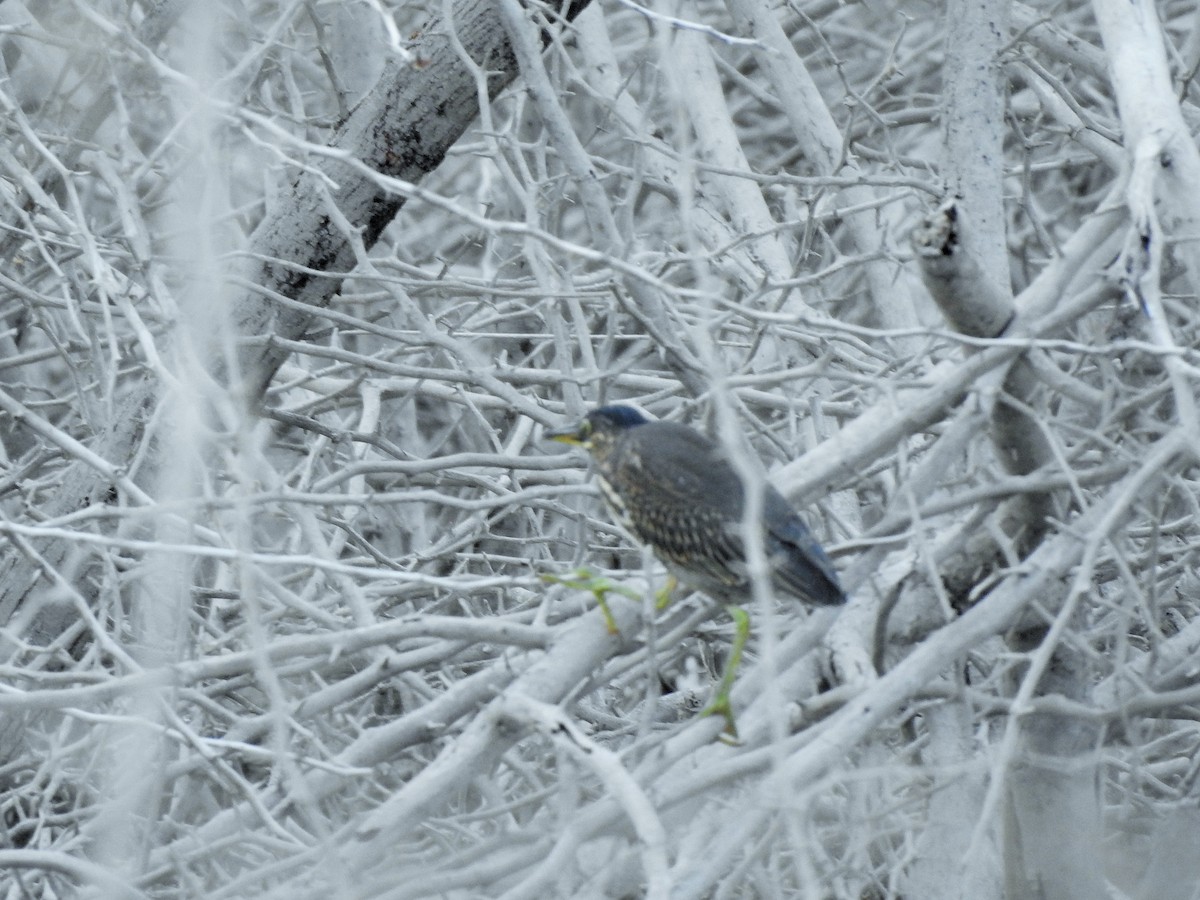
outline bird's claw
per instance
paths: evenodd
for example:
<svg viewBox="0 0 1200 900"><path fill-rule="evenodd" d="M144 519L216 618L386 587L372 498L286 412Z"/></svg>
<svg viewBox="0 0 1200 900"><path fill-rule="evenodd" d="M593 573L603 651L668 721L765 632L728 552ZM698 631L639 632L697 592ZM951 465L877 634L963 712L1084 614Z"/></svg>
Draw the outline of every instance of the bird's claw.
<svg viewBox="0 0 1200 900"><path fill-rule="evenodd" d="M607 602L607 594L616 593L636 600L640 600L640 595L634 590L603 575L598 575L586 567L581 567L564 576L551 573L544 573L540 576L543 581L554 584L560 584L571 589L587 591L593 594L602 613L608 632L615 635L620 633Z"/></svg>

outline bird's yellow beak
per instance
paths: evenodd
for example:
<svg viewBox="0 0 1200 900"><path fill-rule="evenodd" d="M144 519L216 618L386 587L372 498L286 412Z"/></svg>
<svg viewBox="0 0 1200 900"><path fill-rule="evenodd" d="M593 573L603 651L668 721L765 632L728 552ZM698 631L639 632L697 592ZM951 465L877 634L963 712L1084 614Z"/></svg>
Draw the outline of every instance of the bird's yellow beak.
<svg viewBox="0 0 1200 900"><path fill-rule="evenodd" d="M560 428L549 430L544 433L544 438L566 444L586 447L587 443L584 422L577 422Z"/></svg>

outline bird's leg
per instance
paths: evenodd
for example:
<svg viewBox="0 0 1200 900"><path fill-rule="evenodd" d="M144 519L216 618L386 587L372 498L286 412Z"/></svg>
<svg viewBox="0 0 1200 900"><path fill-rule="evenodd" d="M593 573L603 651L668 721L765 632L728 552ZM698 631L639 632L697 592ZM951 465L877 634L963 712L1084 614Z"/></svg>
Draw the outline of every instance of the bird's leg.
<svg viewBox="0 0 1200 900"><path fill-rule="evenodd" d="M735 623L735 634L725 670L715 691L713 699L701 712L700 716L720 715L726 720L726 726L723 739L727 736L733 743L738 740L737 730L730 702L730 695L750 632L750 616L742 607L731 605L725 607Z"/></svg>
<svg viewBox="0 0 1200 900"><path fill-rule="evenodd" d="M636 591L605 576L597 575L586 567L580 567L566 576L561 576L550 573L542 574L541 579L546 582L560 584L573 589L590 591L595 598L604 618L607 629L610 634L618 634L619 630L612 615L607 602L607 593L614 592L638 601L642 598Z"/></svg>
<svg viewBox="0 0 1200 900"><path fill-rule="evenodd" d="M615 635L619 634L619 630L613 617L607 602L606 597L607 590L593 590L594 595L598 605L604 618L607 632L611 635Z"/></svg>
<svg viewBox="0 0 1200 900"><path fill-rule="evenodd" d="M671 601L671 596L678 585L678 581L673 574L668 574L665 584L656 594L656 610L661 610L667 607Z"/></svg>

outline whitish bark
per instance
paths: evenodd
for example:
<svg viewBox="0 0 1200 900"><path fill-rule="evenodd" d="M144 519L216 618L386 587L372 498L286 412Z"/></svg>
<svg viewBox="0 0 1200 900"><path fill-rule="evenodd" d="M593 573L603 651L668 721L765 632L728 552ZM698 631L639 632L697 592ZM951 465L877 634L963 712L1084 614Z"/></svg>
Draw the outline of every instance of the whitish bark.
<svg viewBox="0 0 1200 900"><path fill-rule="evenodd" d="M1096 0L1093 6L1103 37L1123 128L1125 149L1132 163L1127 199L1134 227L1121 266L1129 293L1145 312L1148 335L1163 350L1180 421L1195 439L1200 440L1200 419L1188 369L1177 355L1180 351L1169 326L1163 302L1164 262L1173 256L1183 264L1191 294L1200 296L1200 254L1193 236L1200 234L1200 153L1181 112L1167 60L1165 42L1154 3ZM1169 247L1172 238L1182 240Z"/></svg>
<svg viewBox="0 0 1200 900"><path fill-rule="evenodd" d="M1092 6L1101 31L1123 130L1124 147L1137 168L1146 169L1144 177L1130 179L1130 203L1141 238L1141 251L1128 262L1133 278L1149 267L1149 254L1166 252L1160 245L1165 237L1151 217L1155 199L1160 201L1166 213L1164 224L1167 234L1190 238L1178 251L1189 277L1192 292L1200 293L1200 253L1191 237L1200 232L1200 152L1183 117L1168 62L1165 41L1154 3L1141 1L1095 0Z"/></svg>
<svg viewBox="0 0 1200 900"><path fill-rule="evenodd" d="M1073 880L1106 895L1181 897L1196 881L1187 853L1195 816L1172 816L1194 793L1198 654L1196 441L1185 424L1200 320L1180 258L1196 248L1169 209L1156 152L1126 157L1089 0L1014 12L1004 63L1021 73L1005 122L1007 236L984 229L990 253L1007 243L1017 311L991 303L985 265L952 240L945 316L929 299L903 239L960 161L945 155L946 20L898 4L607 1L561 29L542 6L497 0L523 86L493 100L436 172L416 185L324 146L356 94L330 29L349 3L214 3L217 90L187 75L184 28L160 29L193 3L5 0L0 82L0 446L0 552L40 554L24 575L0 572L19 613L60 612L67 627L49 647L22 642L21 620L5 622L13 653L0 667L0 727L24 741L0 753L1 895L43 897L119 891L293 900L343 898L686 896L988 897L1007 864L1016 896ZM732 697L742 744L716 742L721 720L696 717L714 647L728 643L732 625L692 597L659 611L637 570L650 565L605 518L581 455L540 443L540 428L599 398L633 400L659 416L744 434L780 484L806 503L821 497L819 533L855 598L831 631L789 602L758 615ZM202 301L198 340L218 331L213 286L239 276L238 297L268 264L281 282L299 261L245 260L240 234L280 211L261 179L311 166L312 212L351 181L407 203L368 253L367 221L338 218L328 240L354 244L352 277L306 269L305 297L255 300L264 329L290 303L298 337L272 336L271 353L287 354L261 415L232 411L224 385L205 375L163 392L178 377L189 295ZM1058 455L1048 467L1018 441L998 461L991 442L1009 368L1023 356L1048 402L1016 386ZM1159 6L1186 117L1199 45L1186 4ZM1071 497L1030 555L1009 537L1029 494ZM402 38L437 45L418 13L482 9L482 2L358 3L394 15ZM622 633L603 628L591 593L554 580L582 564L637 596L608 595ZM881 328L896 271L918 306L917 327ZM846 682L848 647L875 639L881 676ZM1098 753L1050 741L1065 722L1108 730ZM237 209L215 220L236 237L201 264L213 200ZM1097 838L1087 771L1098 758L1109 832ZM1035 608L1055 620L1051 635L1027 629L1015 654L1004 637ZM232 187L185 193L198 154ZM189 152L203 106L223 153ZM1078 668L1060 648L1080 649L1097 669ZM1093 840L1106 851L1092 873L1083 869ZM1007 818L1012 852L993 866ZM224 401L222 421L190 419ZM980 227L964 195L961 228ZM241 363L270 371L246 344ZM64 24L85 17L90 40ZM543 54L541 30L563 35Z"/></svg>
<svg viewBox="0 0 1200 900"><path fill-rule="evenodd" d="M1010 726L1021 732L1006 774L1008 789L1004 825L1006 895L1049 900L1086 900L1104 895L1103 835L1099 777L1100 746L1104 725L1068 714L1043 712L1017 718ZM1009 641L1017 653L1035 649L1021 640L1048 641L1049 662L1031 694L1064 697L1087 706L1091 699L1092 672L1083 654L1069 647L1052 645L1059 635L1052 630L1041 628ZM1083 624L1085 616L1074 614L1067 617L1075 626Z"/></svg>
<svg viewBox="0 0 1200 900"><path fill-rule="evenodd" d="M497 0L497 12L510 37L515 57L553 146L559 154L581 197L595 248L615 261L626 257L633 248L632 242L620 232L612 208L581 141L572 128L538 52L540 48L532 36L536 21L529 18L519 0ZM619 296L623 299L625 308L641 322L655 339L682 383L694 394L700 394L709 387L708 374L682 338L660 291L638 278L626 278ZM531 258L538 258L537 249L530 247Z"/></svg>
<svg viewBox="0 0 1200 900"><path fill-rule="evenodd" d="M250 239L249 291L235 306L235 333L251 345L240 356L242 390L250 401L258 397L287 354L271 345L271 338L302 339L314 311L327 305L366 249L370 249L407 199L394 182L414 183L440 164L448 150L477 116L481 105L497 95L517 77L518 69L506 31L492 0L453 0L448 16L432 19L408 47L408 57L391 61L376 85L337 130L327 150L313 148L319 155L312 170L300 171L275 200L271 215L259 225ZM574 17L589 0L573 0L560 5L565 20ZM299 306L278 304L273 295L281 295ZM380 184L374 173L396 180L389 185Z"/></svg>
<svg viewBox="0 0 1200 900"><path fill-rule="evenodd" d="M1000 337L1015 315L1015 308L1006 280L998 280L986 264L996 242L978 234L980 229L975 220L975 211L966 199L952 197L924 219L912 233L912 244L927 288L943 314L955 330L971 337L988 338ZM1002 231L996 237L1002 250L1004 246Z"/></svg>
<svg viewBox="0 0 1200 900"><path fill-rule="evenodd" d="M1151 336L1169 355L1164 357L1175 391L1177 413L1194 440L1200 431L1190 377L1183 374L1162 303L1161 264L1168 234L1195 234L1200 223L1200 155L1179 111L1154 4L1097 1L1093 6L1106 44L1127 150L1134 160L1128 200L1136 235L1123 258L1128 287L1148 317ZM1102 726L1071 715L1046 712L1029 716L1009 726L1020 731L1011 761L1005 821L1007 895L1056 900L1085 900L1104 893L1099 763ZM1059 638L1055 629L1033 626L1016 639L1032 646L1042 643L1049 662L1035 689L1042 696L1057 694L1086 705L1091 702L1093 675L1085 653ZM1193 244L1177 245L1193 292L1200 288L1200 268ZM1083 630L1087 618L1081 611L1069 617L1075 629ZM1161 223L1156 208L1156 195L1166 213ZM1023 381L1031 384L1035 379L1025 371Z"/></svg>
<svg viewBox="0 0 1200 900"><path fill-rule="evenodd" d="M329 30L328 67L331 79L339 95L339 105L348 113L378 82L383 70L388 52L395 51L390 42L399 40L394 26L381 8L363 0L351 0L323 10L325 18L321 25Z"/></svg>
<svg viewBox="0 0 1200 900"><path fill-rule="evenodd" d="M1010 3L1005 0L974 2L955 0L948 4L943 79L943 127L945 135L943 178L949 195L960 199L971 217L971 226L960 233L968 257L976 261L995 288L1006 294L1010 292L1004 203L1005 165L1004 147L1007 83L1000 56L1011 39L1008 20Z"/></svg>
<svg viewBox="0 0 1200 900"><path fill-rule="evenodd" d="M480 102L499 94L517 75L517 64L491 0L454 0L448 19L434 18L409 46L409 56L391 63L379 81L325 147L308 147L319 158L284 187L251 238L245 294L233 303L234 337L241 343L237 384L246 400L255 402L290 351L273 342L301 340L314 310L324 307L408 198L375 180L375 172L406 183L416 182L439 165L450 147L478 116ZM68 551L59 541L36 543L28 553L10 543L0 564L0 610L6 622L39 580L39 572L59 569ZM111 423L100 454L120 467L130 456L157 388L147 383L134 390ZM46 512L53 516L98 502L114 487L84 462L75 463L62 478L62 489L50 500ZM75 614L61 603L37 619L37 639L48 640ZM588 0L563 3L563 16L572 17L587 5ZM223 348L214 345L214 366L220 367ZM28 610L24 622L30 624L36 611Z"/></svg>
<svg viewBox="0 0 1200 900"><path fill-rule="evenodd" d="M1097 792L1095 739L1081 746L1075 736L1078 722L1046 713L1027 722L1020 735L1030 747L1020 751L1022 762L1010 768L1004 856L1009 896L1031 896L1034 885L1046 889L1045 897L1095 896L1100 872L1091 853L1101 825ZM971 230L958 212L959 201L951 201L926 220L913 237L925 280L940 307L958 329L973 336L998 337L1008 325L1014 309L1006 293L987 276L964 238ZM971 834L986 833L988 822L980 822L978 775L972 792L962 777L937 794L931 807L932 826L921 841L923 849L913 872L914 884L947 896L962 896L963 876L972 881L971 897L981 890L999 891L999 879L987 877L989 837L973 852L968 852ZM1027 475L1053 460L1053 453L1039 423L1035 405L1037 381L1024 357L1017 358L1004 381L1004 392L992 410L991 433L1002 465L1015 475ZM1026 545L1045 528L1051 493L1027 494L1009 525L1015 545ZM1040 693L1068 692L1073 699L1086 700L1089 682L1067 648L1056 650L1058 678L1040 683ZM1002 558L1001 553L979 544L986 558L969 560L970 580L952 574L948 580L957 593L988 574L987 557ZM944 876L946 842L951 842L950 858L965 860L963 874L947 882ZM1070 772L1040 762L1049 754ZM945 828L947 818L960 817L959 827ZM1065 884L1080 893L1060 893ZM1047 629L1032 625L1034 636Z"/></svg>
<svg viewBox="0 0 1200 900"><path fill-rule="evenodd" d="M948 35L947 108L947 172L961 196L946 203L914 232L913 242L927 287L955 329L971 336L993 338L1001 336L1015 313L1008 292L1001 188L1003 92L996 55L1005 30L992 16L1002 15L995 5L961 10ZM1095 897L1103 886L1094 854L1100 827L1094 735L1082 744L1076 739L1077 721L1046 713L1023 724L1017 761L1008 771L1004 862L1008 896ZM1037 377L1023 355L1014 360L992 412L990 434L1002 466L1015 475L1027 475L1052 462L1055 456L1040 422ZM987 834L990 823L965 821L944 833L940 827L947 816L962 815L970 805L959 781L933 802L939 825L925 835L914 876L926 889L941 884L934 895L959 896L962 892L956 879L948 884L935 873L941 856L930 851L948 841L960 843L950 855L969 861L964 870L981 887L998 893L999 879L988 877L978 858L991 843L990 835L979 840L976 852L969 852L971 834ZM1029 494L1012 507L1007 529L1019 553L1037 539L1048 523L1052 493ZM1068 647L1055 648L1055 677L1038 683L1039 694L1061 693L1085 701L1090 690L1085 668ZM967 579L956 573L948 577L953 591L965 591L989 573L988 558L1003 560L1003 553L978 542L985 558L967 561ZM1035 618L1025 641L1047 634ZM989 224L977 229L975 203L979 203L981 219ZM1053 766L1041 762L1050 755Z"/></svg>
<svg viewBox="0 0 1200 900"><path fill-rule="evenodd" d="M518 74L511 47L490 0L459 0L450 5L450 20L433 20L411 44L410 57L394 62L325 148L310 148L318 157L313 168L301 171L283 191L250 240L250 270L245 276L246 293L232 305L234 339L245 342L237 359L243 396L254 404L289 351L285 342L302 339L313 309L325 306L407 198L374 181L375 171L409 183L417 181L441 163L448 149L477 117L480 104L504 89ZM0 563L0 622L36 645L48 645L70 630L82 630L80 609L95 602L90 579L79 578L82 587L67 586L61 575L75 551L69 538L7 539ZM120 473L143 438L143 428L154 407L159 386L146 379L121 400L91 451ZM41 513L52 518L102 504L119 490L136 506L143 502L81 454L59 478L60 487L42 506ZM10 759L28 731L30 719L10 716L0 728L0 750ZM214 369L229 361L219 316L211 332L188 335L198 344L208 343ZM178 5L164 5L155 25L169 25L179 13ZM564 16L572 17L587 5L586 0L561 5ZM93 129L103 116L102 104L94 108L86 126ZM0 648L5 657L11 649L5 639Z"/></svg>
<svg viewBox="0 0 1200 900"><path fill-rule="evenodd" d="M995 242L971 236L975 230L974 219L967 210L965 200L949 200L914 229L912 241L924 281L940 310L956 330L970 337L1000 338L1017 314L1006 284L995 281L985 267L980 251ZM1053 461L1054 455L1036 413L1039 405L1039 383L1024 355L1015 358L991 409L990 436L1001 464L1012 474L1026 475ZM1028 546L1040 532L1051 509L1049 494L1025 496L1020 510L1014 509L1010 517L1013 539Z"/></svg>
<svg viewBox="0 0 1200 900"><path fill-rule="evenodd" d="M861 470L883 454L890 452L901 437L941 419L960 401L983 374L1009 364L1021 351L1020 338L1058 333L1073 322L1083 309L1068 311L1059 304L1068 285L1088 264L1096 265L1096 252L1123 221L1122 211L1109 208L1098 212L1062 247L1062 255L1047 266L1017 299L1018 317L1005 335L1014 341L989 347L965 360L941 363L926 375L926 388L900 395L900 401L889 396L866 410L845 426L839 434L775 473L774 480L783 492L797 502L805 502L825 492L823 487ZM1094 295L1087 303L1088 307L1102 299Z"/></svg>
<svg viewBox="0 0 1200 900"><path fill-rule="evenodd" d="M972 835L977 827L984 797L983 770L978 744L977 727L966 704L951 701L925 712L922 718L927 742L922 751L922 760L930 768L935 784L931 793L923 831L910 869L905 878L905 891L924 898L987 898L1000 896L1002 881L996 874L998 858L993 841L978 849L980 858L967 855ZM953 684L961 680L951 676Z"/></svg>
<svg viewBox="0 0 1200 900"><path fill-rule="evenodd" d="M608 32L602 5L578 22L577 26L581 39L580 52L587 65L583 74L605 102L622 134L646 149L637 159L652 180L663 189L680 193L688 188L688 175L672 148L657 131L657 126L623 84L621 69ZM712 249L726 247L725 262L718 271L740 293L749 294L763 286L759 261L738 241L742 235L725 214L724 210L701 195L690 198L689 207L690 214L683 225L691 231L701 245ZM783 270L790 274L790 264Z"/></svg>
<svg viewBox="0 0 1200 900"><path fill-rule="evenodd" d="M758 42L755 51L756 60L766 73L806 160L815 174L860 177L861 171L854 157L846 152L845 139L813 80L780 24L779 19L764 0L726 0L738 28ZM903 279L898 276L893 263L884 258L867 263L866 272L878 321L886 328L903 329L913 327L917 321L913 300ZM844 217L853 248L864 255L887 249L877 214L871 211L875 198L867 186L852 185L841 189L839 198L851 211Z"/></svg>
<svg viewBox="0 0 1200 900"><path fill-rule="evenodd" d="M1134 499L1179 463L1185 449L1180 439L1165 439L1141 467L1108 492L1104 502L1096 504L1072 524L1076 527L1043 541L1029 558L1026 577L1008 579L988 596L988 603L981 603L927 639L869 689L850 701L798 750L787 755L757 789L761 792L762 806L734 821L724 823L708 845L712 852L694 871L676 873L678 899L704 897L719 877L764 826L776 808L776 798L796 796L837 762L892 710L927 684L953 660L1011 624L1030 603L1052 604L1062 598L1061 583L1131 513ZM687 773L693 781L700 777L694 769ZM982 819L986 822L990 803L986 802ZM664 797L671 796L664 784Z"/></svg>

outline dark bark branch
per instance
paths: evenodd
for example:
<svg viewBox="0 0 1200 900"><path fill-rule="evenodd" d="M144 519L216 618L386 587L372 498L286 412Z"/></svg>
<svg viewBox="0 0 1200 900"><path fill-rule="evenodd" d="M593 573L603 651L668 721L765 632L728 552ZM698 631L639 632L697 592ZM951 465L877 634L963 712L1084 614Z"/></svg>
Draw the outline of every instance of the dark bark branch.
<svg viewBox="0 0 1200 900"><path fill-rule="evenodd" d="M328 304L356 264L355 246L370 248L402 207L405 198L380 186L370 172L414 183L433 170L480 113L476 71L484 74L489 99L514 81L519 71L509 41L491 0L451 0L449 20L435 17L410 45L411 60L395 62L340 127L316 167L295 177L270 216L261 222L249 241L251 287L236 305L234 333L242 342L238 359L243 397L254 405L288 353L271 339L301 340L312 315L274 302L270 295L279 293L316 311ZM42 585L42 566L59 566L70 549L60 541L38 541L40 560L27 556L10 543L0 563L0 621L7 624L31 591ZM119 470L132 452L158 387L146 381L133 388L96 450ZM62 476L62 489L48 502L46 512L53 517L102 501L115 488L87 464L76 460ZM69 608L50 607L41 612L28 611L23 619L41 639L51 639L73 615ZM549 21L567 22L585 8L590 0L553 3L559 14ZM544 29L540 37L545 44L553 37ZM459 53L460 46L473 61L469 65Z"/></svg>
<svg viewBox="0 0 1200 900"><path fill-rule="evenodd" d="M393 61L367 96L358 104L328 144L332 153L295 177L281 197L276 211L257 227L249 242L253 263L249 279L263 291L250 290L236 305L235 335L246 341L239 358L243 391L248 400L256 401L287 354L271 343L269 338L302 339L312 315L273 303L269 294L278 292L315 310L325 307L357 264L356 245L370 249L407 199L381 185L370 173L414 183L436 168L479 113L481 78L489 101L515 80L519 71L509 39L492 0L452 0L448 16L432 19L409 46L410 59ZM575 17L591 0L552 3L562 23ZM554 37L542 31L543 45ZM358 234L346 234L345 222Z"/></svg>

